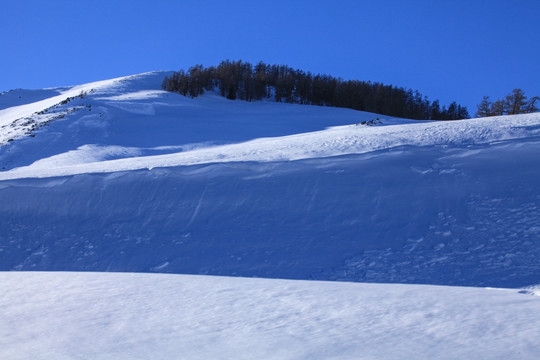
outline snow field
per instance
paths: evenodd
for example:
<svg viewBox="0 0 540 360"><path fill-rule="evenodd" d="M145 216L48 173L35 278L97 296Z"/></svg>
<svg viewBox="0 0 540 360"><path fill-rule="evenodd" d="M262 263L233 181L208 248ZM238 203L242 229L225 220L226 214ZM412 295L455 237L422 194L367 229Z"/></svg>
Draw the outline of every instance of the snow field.
<svg viewBox="0 0 540 360"><path fill-rule="evenodd" d="M21 359L538 359L540 352L540 305L538 285L540 281L540 114L444 122L420 122L343 109L262 102L230 101L211 93L192 99L158 90L165 72L155 72L78 86L38 90L16 90L0 94L0 271L0 286L0 358Z"/></svg>
<svg viewBox="0 0 540 360"><path fill-rule="evenodd" d="M538 334L540 330L540 298L519 293L513 290L386 284L362 284L327 282L274 280L175 275L72 273L0 273L0 283L5 291L0 300L0 336L1 340L0 357L8 359L172 359L405 359L418 358L441 359L471 358L490 359L536 359L540 349Z"/></svg>

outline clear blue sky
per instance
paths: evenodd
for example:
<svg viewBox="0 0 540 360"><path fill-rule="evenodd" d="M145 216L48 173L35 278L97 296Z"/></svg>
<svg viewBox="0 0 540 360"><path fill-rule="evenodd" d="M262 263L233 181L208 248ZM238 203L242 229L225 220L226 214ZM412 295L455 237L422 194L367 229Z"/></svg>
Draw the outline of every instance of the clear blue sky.
<svg viewBox="0 0 540 360"><path fill-rule="evenodd" d="M472 115L484 94L495 98L504 96L518 86L529 96L540 95L540 0L451 0L410 0L256 1L211 1L65 0L36 1L22 0L14 1L2 0L0 7L0 91L16 88L38 88L76 84L154 70L176 70L196 64L215 65L225 59L284 64L315 73L324 73L347 79L371 80L418 90L432 100L440 99L442 105L454 100L468 107Z"/></svg>

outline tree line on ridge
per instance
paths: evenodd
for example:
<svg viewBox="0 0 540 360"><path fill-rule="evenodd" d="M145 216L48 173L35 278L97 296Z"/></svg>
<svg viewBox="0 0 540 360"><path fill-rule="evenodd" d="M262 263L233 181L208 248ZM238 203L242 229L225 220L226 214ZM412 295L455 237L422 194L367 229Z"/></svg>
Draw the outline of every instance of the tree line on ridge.
<svg viewBox="0 0 540 360"><path fill-rule="evenodd" d="M185 96L196 97L207 91L218 89L221 95L229 99L251 101L267 98L280 102L348 108L396 117L424 120L453 120L469 118L469 114L466 108L453 101L448 107L440 105L438 100L430 101L417 91L371 81L345 80L328 75L313 74L284 65L270 65L260 62L254 66L247 62L225 60L216 67L205 67L196 64L187 71L181 70L164 79L162 86L166 90L179 93Z"/></svg>

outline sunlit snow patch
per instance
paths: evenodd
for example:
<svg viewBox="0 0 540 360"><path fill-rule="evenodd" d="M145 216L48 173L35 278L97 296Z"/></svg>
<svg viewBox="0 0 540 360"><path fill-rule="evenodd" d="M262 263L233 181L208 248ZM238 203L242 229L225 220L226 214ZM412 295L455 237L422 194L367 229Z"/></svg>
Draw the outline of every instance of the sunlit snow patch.
<svg viewBox="0 0 540 360"><path fill-rule="evenodd" d="M166 94L170 94L168 92L159 90L143 90L139 91L133 92L112 96L104 97L97 97L96 100L124 101L125 100L140 100L158 98Z"/></svg>

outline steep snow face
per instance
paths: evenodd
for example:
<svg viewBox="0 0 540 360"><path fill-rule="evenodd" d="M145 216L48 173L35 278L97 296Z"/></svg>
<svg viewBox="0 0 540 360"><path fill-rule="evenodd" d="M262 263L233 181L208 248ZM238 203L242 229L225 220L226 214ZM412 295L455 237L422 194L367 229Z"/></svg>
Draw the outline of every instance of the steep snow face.
<svg viewBox="0 0 540 360"><path fill-rule="evenodd" d="M539 142L503 142L498 144L457 147L403 147L366 154L288 162L257 163L247 162L226 163L43 179L25 179L0 182L0 237L0 265L3 270L60 270L164 272L337 280L495 286L523 286L539 283L540 188L537 176Z"/></svg>
<svg viewBox="0 0 540 360"><path fill-rule="evenodd" d="M151 73L85 86L44 91L35 94L34 106L50 91L77 93L82 89L87 93L34 118L66 111L66 115L33 132L34 137L18 138L0 149L0 199L0 270L69 270L161 272L334 280L518 287L540 283L540 171L540 118L538 114L446 122L418 122L343 109L260 102L229 101L214 94L192 99L158 90L163 73ZM361 124L379 117L375 127Z"/></svg>
<svg viewBox="0 0 540 360"><path fill-rule="evenodd" d="M0 285L3 291L0 301L0 334L2 341L0 357L6 359L189 359L489 359L537 359L540 352L540 298L509 290L386 284L363 284L148 274L44 273L0 273Z"/></svg>

